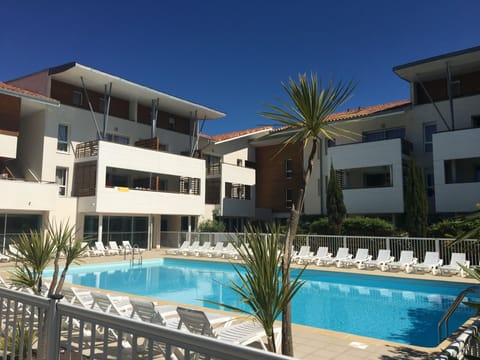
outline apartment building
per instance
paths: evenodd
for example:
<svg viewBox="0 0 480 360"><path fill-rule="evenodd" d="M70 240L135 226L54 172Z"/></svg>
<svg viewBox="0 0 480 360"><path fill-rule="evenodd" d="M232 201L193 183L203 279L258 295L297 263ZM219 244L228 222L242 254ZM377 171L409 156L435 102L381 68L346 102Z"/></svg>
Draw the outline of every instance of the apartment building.
<svg viewBox="0 0 480 360"><path fill-rule="evenodd" d="M336 134L334 139L320 139L320 146L312 177L306 192L304 214L326 214L326 190L330 166L334 166L338 180L343 190L344 200L349 214L373 215L390 217L395 221L404 211L404 191L406 167L410 158L414 157L417 164L423 169L431 214L439 216L472 211L480 200L480 46L394 67L393 71L402 79L410 83L410 99L391 103L354 109L335 114L328 119L329 125ZM284 218L298 196L295 192L304 168L309 150L291 146L278 154L282 138L276 135L267 140L255 140L250 144L256 148L257 174L256 186L257 194L257 213L265 214L271 208L271 217ZM338 129L348 130L348 136L342 136Z"/></svg>
<svg viewBox="0 0 480 360"><path fill-rule="evenodd" d="M157 246L168 231L194 230L199 221L215 218L223 219L230 231L242 230L244 224L252 220L268 220L288 217L291 206L296 202L310 148L282 145L282 133L271 127L263 127L214 136L200 135L199 122L224 117L223 113L76 63L70 63L0 84L0 245L8 244L9 239L22 231L37 228L48 220L75 222L83 235L106 242L112 240L129 240L142 246ZM328 121L332 129L346 129L348 136L337 130L334 139L321 139L303 210L305 214L326 214L326 191L330 166L334 166L349 214L357 214L390 217L395 221L404 213L405 169L412 156L424 172L431 214L439 216L472 211L480 200L480 46L397 66L392 69L400 78L410 83L410 99L348 110L331 116Z"/></svg>
<svg viewBox="0 0 480 360"><path fill-rule="evenodd" d="M3 130L1 136L6 137L11 145L5 151L2 137L2 159L6 158L11 174L4 181L0 181L0 191L12 195L7 206L3 200L0 209L8 218L28 213L35 214L37 222L66 221L77 224L83 235L106 242L112 240L128 240L141 246L155 246L160 243L160 232L170 230L187 230L195 228L198 218L205 213L205 161L198 158L199 122L224 117L223 113L140 85L77 63L69 63L10 81L6 86L21 88L9 103L16 103L13 113L2 114L12 125ZM13 192L9 190L14 184L26 190ZM27 199L18 198L15 193L22 193ZM28 97L22 91L34 94Z"/></svg>
<svg viewBox="0 0 480 360"><path fill-rule="evenodd" d="M205 200L206 204L205 213L201 220L208 220L213 218L220 219L225 223L227 231L242 231L245 224L256 219L255 209L256 205L256 185L258 169L255 158L255 152L250 142L269 134L272 129L271 125L214 136L201 135L199 151L206 162L206 191Z"/></svg>

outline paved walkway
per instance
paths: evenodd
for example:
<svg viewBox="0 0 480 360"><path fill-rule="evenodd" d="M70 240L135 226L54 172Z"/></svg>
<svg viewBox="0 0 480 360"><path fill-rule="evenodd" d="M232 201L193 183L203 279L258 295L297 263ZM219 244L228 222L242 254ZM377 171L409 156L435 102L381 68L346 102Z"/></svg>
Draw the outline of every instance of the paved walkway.
<svg viewBox="0 0 480 360"><path fill-rule="evenodd" d="M295 358L305 360L324 360L332 359L341 360L358 359L365 360L414 359L431 359L447 345L447 341L435 348L426 348L416 347L338 332L298 325L293 325L293 333ZM432 280L451 281L459 281L460 277L454 276L449 277L441 276L435 276L428 274L406 274L402 272L388 273L377 270L359 270L355 268L346 269L331 267L320 267L312 266L308 268L329 271L335 271L396 277L417 278ZM97 257L83 258L82 261L86 263L100 263L125 261L123 256L109 256L105 257ZM160 249L143 253L143 259L152 259L164 256ZM0 274L4 277L8 277L7 271L13 269L14 263L0 263ZM464 282L477 283L474 279L460 279Z"/></svg>

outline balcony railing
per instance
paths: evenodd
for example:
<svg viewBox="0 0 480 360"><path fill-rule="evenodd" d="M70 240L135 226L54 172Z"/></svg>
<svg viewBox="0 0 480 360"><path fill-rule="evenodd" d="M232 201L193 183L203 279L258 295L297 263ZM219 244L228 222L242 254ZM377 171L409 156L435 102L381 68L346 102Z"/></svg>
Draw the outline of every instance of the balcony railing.
<svg viewBox="0 0 480 360"><path fill-rule="evenodd" d="M128 318L92 310L51 299L5 288L0 288L0 300L2 304L0 315L0 331L5 345L0 351L1 358L36 359L46 350L46 359L65 360L85 358L106 359L136 359L139 355L146 359L163 358L238 360L285 360L290 358L249 347L229 344L215 339ZM39 341L44 335L47 339L46 343Z"/></svg>
<svg viewBox="0 0 480 360"><path fill-rule="evenodd" d="M93 157L98 155L98 149L99 147L98 140L94 140L82 143L81 143L76 146L75 155L76 158L78 159L82 158Z"/></svg>

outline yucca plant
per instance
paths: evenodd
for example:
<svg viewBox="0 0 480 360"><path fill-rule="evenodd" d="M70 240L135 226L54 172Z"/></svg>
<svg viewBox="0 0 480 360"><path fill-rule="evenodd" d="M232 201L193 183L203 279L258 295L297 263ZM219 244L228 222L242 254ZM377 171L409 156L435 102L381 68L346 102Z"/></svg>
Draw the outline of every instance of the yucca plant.
<svg viewBox="0 0 480 360"><path fill-rule="evenodd" d="M232 264L240 280L237 282L231 281L227 286L240 296L240 301L249 307L245 309L227 304L208 301L234 311L246 314L255 318L263 327L267 336L269 351L277 352L274 333L274 323L279 317L285 304L289 303L304 283L300 278L305 269L301 270L293 281L286 283L282 281L282 272L281 268L283 249L283 243L280 238L278 227L267 227L267 234L261 234L259 229L248 225L245 234L245 240L233 245L238 252L242 262L238 264Z"/></svg>
<svg viewBox="0 0 480 360"><path fill-rule="evenodd" d="M336 137L340 133L347 137L356 135L344 129L334 127L328 122L329 118L352 94L355 87L354 83L335 83L331 81L325 84L318 80L317 74L312 73L309 78L304 74L300 74L297 81L290 78L288 84L281 83L287 95L288 101L279 100L279 105L265 105L269 110L261 113L261 115L276 122L282 127L280 131L271 135L277 136L282 134L286 137L283 145L300 144L305 148L311 144L306 168L303 174L303 183L298 192L299 194L296 204L291 208L282 269L284 282L289 283L290 276L288 263L291 256L291 250L297 230L300 215L303 208L305 191L310 179L320 139L323 137L329 139ZM290 304L286 303L282 313L282 353L293 357L293 344L291 324L291 309Z"/></svg>
<svg viewBox="0 0 480 360"><path fill-rule="evenodd" d="M21 264L11 272L11 279L12 283L18 286L31 288L35 294L41 294L43 272L53 257L56 247L54 242L47 236L43 237L38 231L30 230L28 234L24 233L20 234L18 238L12 244L16 251L9 254L15 258L16 263Z"/></svg>

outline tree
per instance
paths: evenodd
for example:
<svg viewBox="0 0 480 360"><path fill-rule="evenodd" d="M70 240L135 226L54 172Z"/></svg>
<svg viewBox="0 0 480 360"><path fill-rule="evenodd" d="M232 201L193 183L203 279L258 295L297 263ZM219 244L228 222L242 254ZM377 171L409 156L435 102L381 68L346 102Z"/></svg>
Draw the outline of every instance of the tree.
<svg viewBox="0 0 480 360"><path fill-rule="evenodd" d="M417 167L413 158L408 163L405 193L405 224L408 235L416 237L422 237L426 236L428 223L428 204L427 197L424 185L423 175L421 169Z"/></svg>
<svg viewBox="0 0 480 360"><path fill-rule="evenodd" d="M329 180L327 188L327 208L328 222L330 227L335 234L340 234L341 228L347 212L343 199L343 193L338 183L333 165L331 164Z"/></svg>
<svg viewBox="0 0 480 360"><path fill-rule="evenodd" d="M281 83L288 97L289 102L280 100L280 105L265 104L271 110L262 112L261 115L276 122L284 127L274 135L285 135L284 146L291 144L301 144L304 148L311 145L306 168L303 175L303 180L296 205L292 206L284 249L284 255L282 261L282 273L283 281L288 285L290 278L290 271L289 264L293 242L296 235L300 214L303 208L305 189L310 179L320 137L332 138L339 130L329 126L328 117L332 114L350 97L353 92L355 85L351 82L345 84L341 82L335 84L332 80L323 86L321 81L319 82L316 74L312 73L309 78L304 74L298 76L298 82L290 78L288 84ZM293 357L293 345L291 323L291 307L289 302L284 305L282 313L282 353Z"/></svg>
<svg viewBox="0 0 480 360"><path fill-rule="evenodd" d="M240 301L250 306L247 310L221 303L214 303L235 311L247 314L257 319L263 325L268 341L268 347L270 351L277 352L274 333L274 323L281 313L285 303L289 303L304 283L300 278L305 268L300 271L293 281L286 283L281 280L282 244L278 227L267 227L267 234L261 234L260 229L248 225L245 234L245 241L234 245L240 256L241 263L232 265L241 281L236 284L233 280L228 287L240 296Z"/></svg>

